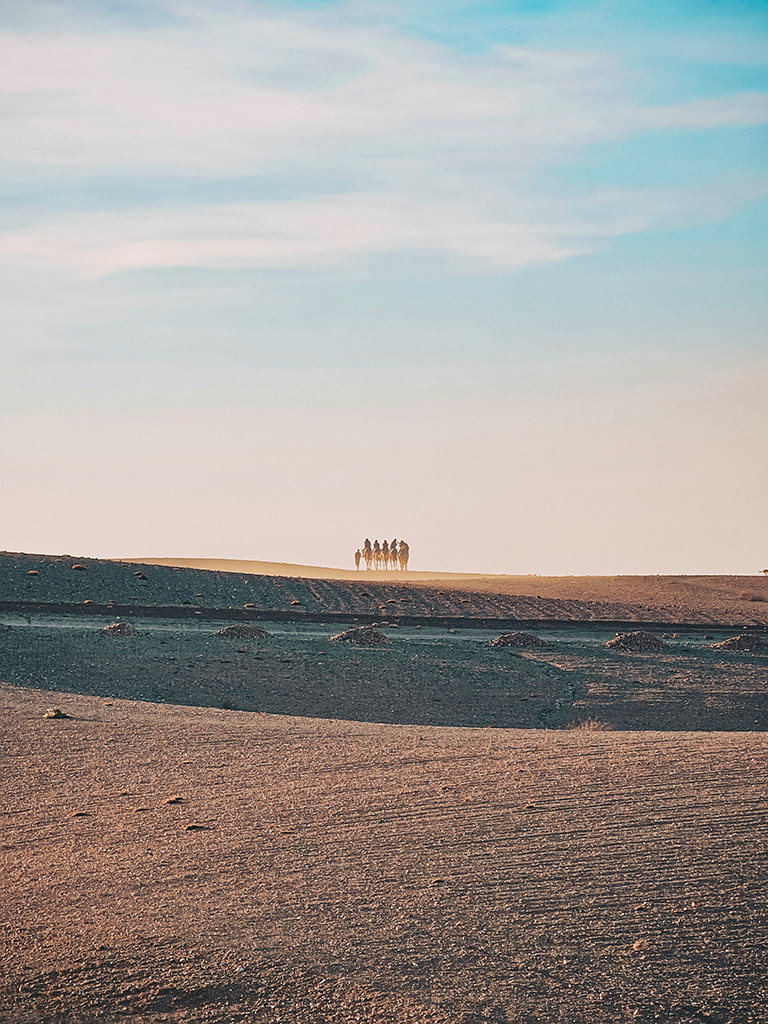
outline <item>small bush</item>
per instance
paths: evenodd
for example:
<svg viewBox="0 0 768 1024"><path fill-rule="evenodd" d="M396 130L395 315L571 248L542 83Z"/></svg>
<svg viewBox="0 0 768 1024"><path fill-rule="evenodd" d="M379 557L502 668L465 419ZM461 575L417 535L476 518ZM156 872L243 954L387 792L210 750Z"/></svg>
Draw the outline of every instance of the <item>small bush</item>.
<svg viewBox="0 0 768 1024"><path fill-rule="evenodd" d="M612 731L613 727L610 723L590 718L571 723L568 727L570 731Z"/></svg>

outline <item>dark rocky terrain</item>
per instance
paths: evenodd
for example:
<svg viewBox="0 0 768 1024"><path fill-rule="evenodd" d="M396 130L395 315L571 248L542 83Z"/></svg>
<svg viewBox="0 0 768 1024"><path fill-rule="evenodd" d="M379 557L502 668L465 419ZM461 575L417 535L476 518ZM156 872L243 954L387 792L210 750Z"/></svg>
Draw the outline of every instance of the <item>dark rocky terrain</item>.
<svg viewBox="0 0 768 1024"><path fill-rule="evenodd" d="M700 583L635 579L614 589L566 580L553 597L461 589L453 583L294 580L73 559L0 555L0 750L3 880L0 1020L15 1024L239 1024L615 1024L762 1024L768 1017L768 655L760 645L763 602L742 600L734 581ZM546 647L492 647L500 630L482 626L488 612L543 618L535 631ZM633 616L666 645L657 651L610 649L611 620ZM330 641L360 614L375 615L387 643L371 647ZM110 599L126 608L136 635L105 634ZM216 636L237 610L268 636ZM425 620L457 615L462 628L406 622L413 607ZM690 607L667 602L666 592L697 594ZM751 638L732 649L712 646L737 632ZM662 622L700 623L677 631ZM258 621L269 610L286 621ZM345 621L321 621L331 611Z"/></svg>

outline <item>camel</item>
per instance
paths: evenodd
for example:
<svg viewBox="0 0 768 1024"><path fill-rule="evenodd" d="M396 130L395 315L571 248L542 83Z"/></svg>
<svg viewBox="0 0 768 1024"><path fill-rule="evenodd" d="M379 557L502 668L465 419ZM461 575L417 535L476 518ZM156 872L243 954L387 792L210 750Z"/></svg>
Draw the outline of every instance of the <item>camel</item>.
<svg viewBox="0 0 768 1024"><path fill-rule="evenodd" d="M381 551L382 566L385 571L389 568L389 546L387 540L385 539L382 544Z"/></svg>
<svg viewBox="0 0 768 1024"><path fill-rule="evenodd" d="M373 561L375 570L380 570L381 566L381 548L378 539L375 539L373 546Z"/></svg>
<svg viewBox="0 0 768 1024"><path fill-rule="evenodd" d="M392 570L397 570L398 566L398 557L397 540L394 538L390 545L390 563Z"/></svg>
<svg viewBox="0 0 768 1024"><path fill-rule="evenodd" d="M366 537L362 550L362 556L366 563L366 569L370 570L373 557L373 553L370 540Z"/></svg>
<svg viewBox="0 0 768 1024"><path fill-rule="evenodd" d="M398 556L401 571L407 571L409 558L409 546L405 541L401 540L400 542Z"/></svg>

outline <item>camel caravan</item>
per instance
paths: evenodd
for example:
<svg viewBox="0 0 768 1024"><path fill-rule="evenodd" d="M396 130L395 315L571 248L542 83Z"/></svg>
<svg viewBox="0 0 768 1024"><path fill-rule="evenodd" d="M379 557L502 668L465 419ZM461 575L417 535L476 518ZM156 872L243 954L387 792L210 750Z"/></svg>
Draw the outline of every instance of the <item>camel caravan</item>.
<svg viewBox="0 0 768 1024"><path fill-rule="evenodd" d="M365 561L365 568L377 570L407 571L409 559L409 545L403 540L394 539L391 543L385 540L381 545L377 539L371 544L370 540L366 538L362 547L357 550L354 557L356 569L360 569L361 561Z"/></svg>

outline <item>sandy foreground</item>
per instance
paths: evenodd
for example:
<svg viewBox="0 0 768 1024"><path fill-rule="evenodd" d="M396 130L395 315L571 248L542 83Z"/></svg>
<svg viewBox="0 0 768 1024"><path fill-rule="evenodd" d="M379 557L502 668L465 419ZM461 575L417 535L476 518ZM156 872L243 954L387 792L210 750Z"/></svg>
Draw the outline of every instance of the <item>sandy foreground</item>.
<svg viewBox="0 0 768 1024"><path fill-rule="evenodd" d="M373 1021L380 1022L665 1021L764 1022L768 1017L766 866L768 862L766 733L673 733L466 729L375 725L143 703L3 687L3 903L4 977L0 1000L2 1019L12 1021ZM44 719L49 705L62 706L71 719Z"/></svg>
<svg viewBox="0 0 768 1024"><path fill-rule="evenodd" d="M1 1021L11 1024L198 1022L512 1024L638 1021L680 1024L765 1024L768 1006L768 654L712 651L712 625L765 622L768 579L624 577L618 581L500 578L427 581L323 580L146 565L89 560L75 572L72 557L0 554L0 680L2 930ZM247 641L214 637L216 610L238 608L263 609L402 615L385 648L368 650L331 644L328 624L270 623L271 636ZM489 647L483 630L408 627L403 612L425 615L533 614L568 621L543 649L519 652ZM600 621L626 617L695 624L655 655L606 650ZM82 602L123 602L139 635L116 638L100 634L106 618ZM151 610L176 605L203 619L165 621ZM51 612L21 610L24 601L51 602ZM54 705L69 717L45 718Z"/></svg>

